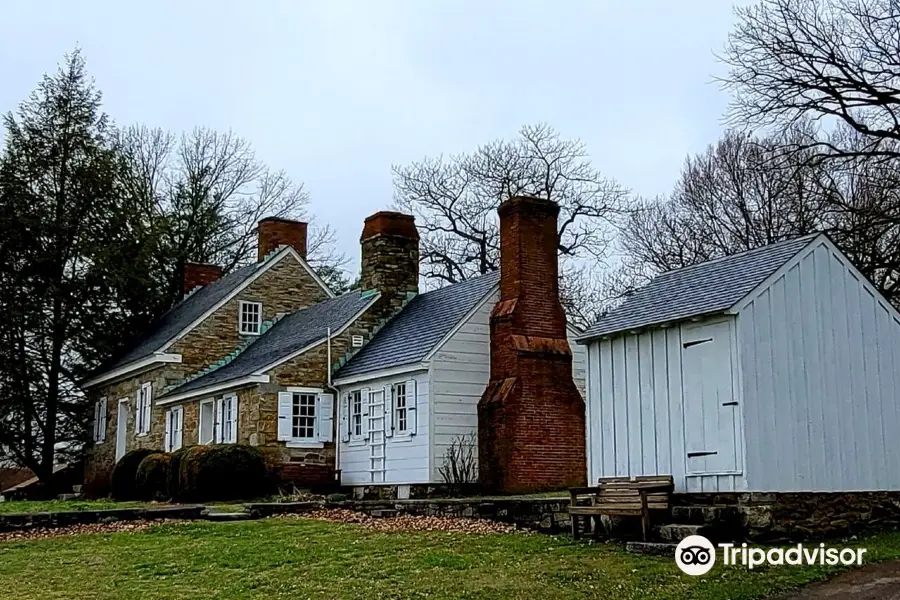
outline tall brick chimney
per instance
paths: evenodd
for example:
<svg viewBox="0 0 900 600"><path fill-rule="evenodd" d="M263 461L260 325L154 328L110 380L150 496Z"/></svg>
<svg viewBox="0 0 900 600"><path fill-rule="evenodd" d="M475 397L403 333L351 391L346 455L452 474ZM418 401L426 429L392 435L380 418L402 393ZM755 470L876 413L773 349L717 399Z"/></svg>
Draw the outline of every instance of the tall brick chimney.
<svg viewBox="0 0 900 600"><path fill-rule="evenodd" d="M361 274L360 281L362 290L378 290L382 295L377 311L387 317L400 307L409 295L418 293L419 236L413 216L395 212L382 211L374 214L365 219L361 240Z"/></svg>
<svg viewBox="0 0 900 600"><path fill-rule="evenodd" d="M195 263L185 263L183 267L183 293L186 295L195 289L209 284L221 278L223 273L221 267L215 265Z"/></svg>
<svg viewBox="0 0 900 600"><path fill-rule="evenodd" d="M303 259L307 259L307 235L308 223L276 217L267 217L258 222L258 261L262 261L267 254L281 246L285 245L293 247Z"/></svg>
<svg viewBox="0 0 900 600"><path fill-rule="evenodd" d="M478 404L479 442L479 478L487 490L508 493L528 493L584 485L586 476L585 404L572 379L572 354L567 340L565 316L558 295L557 221L559 206L552 201L528 197L515 197L500 204L500 299L493 309L490 320L491 343L490 382Z"/></svg>

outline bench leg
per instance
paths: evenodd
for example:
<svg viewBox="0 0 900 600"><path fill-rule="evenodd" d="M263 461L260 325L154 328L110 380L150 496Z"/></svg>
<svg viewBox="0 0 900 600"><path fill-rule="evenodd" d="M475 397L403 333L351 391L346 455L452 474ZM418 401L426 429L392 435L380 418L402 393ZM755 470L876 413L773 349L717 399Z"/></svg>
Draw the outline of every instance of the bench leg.
<svg viewBox="0 0 900 600"><path fill-rule="evenodd" d="M648 541L649 525L649 511L644 510L641 516L642 523L642 527L643 541Z"/></svg>
<svg viewBox="0 0 900 600"><path fill-rule="evenodd" d="M571 515L571 520L572 536L574 540L579 539L578 515Z"/></svg>

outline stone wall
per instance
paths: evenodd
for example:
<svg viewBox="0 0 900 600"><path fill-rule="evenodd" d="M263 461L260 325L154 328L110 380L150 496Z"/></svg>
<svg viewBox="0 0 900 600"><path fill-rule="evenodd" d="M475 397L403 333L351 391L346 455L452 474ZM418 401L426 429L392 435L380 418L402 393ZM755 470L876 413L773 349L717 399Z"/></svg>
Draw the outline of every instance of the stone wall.
<svg viewBox="0 0 900 600"><path fill-rule="evenodd" d="M865 534L888 529L896 529L900 524L900 492L822 492L818 493L737 493L715 494L677 494L672 497L673 506L701 506L706 505L732 507L736 510L741 531L748 540L764 542L803 541Z"/></svg>

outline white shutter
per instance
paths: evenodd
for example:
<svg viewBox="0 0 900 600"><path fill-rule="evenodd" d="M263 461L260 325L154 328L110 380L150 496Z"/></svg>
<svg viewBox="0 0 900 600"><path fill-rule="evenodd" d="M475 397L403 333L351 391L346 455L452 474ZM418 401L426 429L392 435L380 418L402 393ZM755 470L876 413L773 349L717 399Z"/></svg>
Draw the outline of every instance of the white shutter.
<svg viewBox="0 0 900 600"><path fill-rule="evenodd" d="M220 398L216 400L215 407L215 416L213 429L214 431L214 437L213 442L218 444L223 442L224 407L224 399Z"/></svg>
<svg viewBox="0 0 900 600"><path fill-rule="evenodd" d="M410 435L415 435L417 430L417 398L416 379L406 381L406 397L408 429Z"/></svg>
<svg viewBox="0 0 900 600"><path fill-rule="evenodd" d="M136 397L135 424L135 434L141 434L143 429L142 423L143 419L143 386L138 389Z"/></svg>
<svg viewBox="0 0 900 600"><path fill-rule="evenodd" d="M98 440L100 443L105 442L107 425L108 407L108 399L104 397L100 399L99 422Z"/></svg>
<svg viewBox="0 0 900 600"><path fill-rule="evenodd" d="M228 432L228 438L225 443L237 443L238 411L238 399L236 395L234 395L226 399L228 400L227 405L229 408L227 418L230 425L227 430Z"/></svg>
<svg viewBox="0 0 900 600"><path fill-rule="evenodd" d="M174 432L174 437L172 445L174 450L177 450L181 448L183 444L183 421L184 411L183 407L176 409L175 415Z"/></svg>
<svg viewBox="0 0 900 600"><path fill-rule="evenodd" d="M278 441L288 441L292 439L292 420L293 400L291 392L280 392L278 395Z"/></svg>
<svg viewBox="0 0 900 600"><path fill-rule="evenodd" d="M369 438L369 424L370 400L369 396L370 390L369 388L362 388L361 392L361 405L362 409L361 424L361 433L363 439L368 440Z"/></svg>
<svg viewBox="0 0 900 600"><path fill-rule="evenodd" d="M333 424L334 396L329 393L320 393L318 397L316 410L318 429L318 441L323 442L329 442L333 441Z"/></svg>
<svg viewBox="0 0 900 600"><path fill-rule="evenodd" d="M172 451L172 423L174 411L172 410L168 410L165 415L164 452L168 452Z"/></svg>
<svg viewBox="0 0 900 600"><path fill-rule="evenodd" d="M393 420L395 402L393 393L394 389L394 385L384 385L384 433L385 437L392 437L394 434L394 418Z"/></svg>
<svg viewBox="0 0 900 600"><path fill-rule="evenodd" d="M100 403L98 400L94 405L93 428L93 442L99 442L99 432L100 414L99 416L100 408Z"/></svg>
<svg viewBox="0 0 900 600"><path fill-rule="evenodd" d="M351 437L350 427L352 426L352 420L350 417L350 412L352 407L350 394L345 394L342 399L340 410L340 419L339 417L341 440L343 442L349 442Z"/></svg>

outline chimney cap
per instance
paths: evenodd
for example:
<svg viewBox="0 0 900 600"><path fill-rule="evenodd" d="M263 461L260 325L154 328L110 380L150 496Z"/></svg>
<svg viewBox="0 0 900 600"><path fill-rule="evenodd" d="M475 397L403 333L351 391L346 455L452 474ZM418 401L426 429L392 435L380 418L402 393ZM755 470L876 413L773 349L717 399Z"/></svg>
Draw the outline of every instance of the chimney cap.
<svg viewBox="0 0 900 600"><path fill-rule="evenodd" d="M365 219L363 231L360 240L363 241L377 235L388 235L406 238L412 240L419 241L419 236L418 231L415 225L415 220L414 216L394 211L379 211L370 216Z"/></svg>
<svg viewBox="0 0 900 600"><path fill-rule="evenodd" d="M308 222L299 220L280 217L274 216L264 217L265 218L260 219L259 223L270 222L281 222L286 223L297 224L308 225Z"/></svg>
<svg viewBox="0 0 900 600"><path fill-rule="evenodd" d="M498 213L502 216L514 212L522 211L536 213L543 213L549 216L558 216L560 209L558 203L549 199L531 196L514 196L504 201L498 208Z"/></svg>

